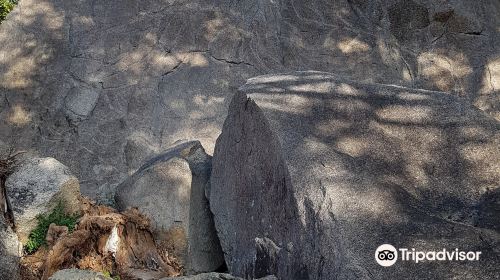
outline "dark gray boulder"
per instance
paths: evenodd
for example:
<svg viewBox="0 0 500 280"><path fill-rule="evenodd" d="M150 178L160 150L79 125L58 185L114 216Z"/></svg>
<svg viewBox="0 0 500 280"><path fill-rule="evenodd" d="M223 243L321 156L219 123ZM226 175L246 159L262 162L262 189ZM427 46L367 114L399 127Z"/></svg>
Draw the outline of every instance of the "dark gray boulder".
<svg viewBox="0 0 500 280"><path fill-rule="evenodd" d="M500 123L461 99L448 94L389 85L359 83L323 72L298 72L288 74L262 76L250 79L233 98L223 130L216 143L211 181L210 204L229 270L233 275L250 278L272 273L282 279L403 279L409 276L416 279L492 279L498 275L498 244L500 236L491 222L491 214L484 219L478 208L491 191L497 189L500 178ZM399 261L391 268L379 266L374 259L375 248L386 243L399 247L426 251L458 248L465 251L482 251L482 260L465 262L456 261L415 263ZM477 220L486 220L478 226Z"/></svg>
<svg viewBox="0 0 500 280"><path fill-rule="evenodd" d="M211 158L197 140L178 144L143 164L139 170L118 186L115 197L118 208L122 210L134 206L151 219L153 232L157 241L171 250L180 260L189 274L214 271L222 265L224 261L220 245L215 231L213 219L205 193L205 189L209 183L211 168Z"/></svg>

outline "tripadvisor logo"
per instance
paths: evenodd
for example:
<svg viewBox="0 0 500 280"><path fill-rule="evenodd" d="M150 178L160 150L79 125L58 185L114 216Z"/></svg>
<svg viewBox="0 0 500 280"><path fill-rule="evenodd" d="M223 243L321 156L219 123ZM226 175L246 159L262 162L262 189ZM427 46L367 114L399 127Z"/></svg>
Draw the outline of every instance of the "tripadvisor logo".
<svg viewBox="0 0 500 280"><path fill-rule="evenodd" d="M395 247L389 244L383 244L376 249L375 255L375 259L379 265L387 267L388 266L392 266L397 261L398 253Z"/></svg>
<svg viewBox="0 0 500 280"><path fill-rule="evenodd" d="M481 251L461 251L457 248L452 250L443 249L438 251L418 251L414 248L409 249L405 248L401 248L397 249L393 246L389 244L383 244L376 249L375 254L375 260L380 265L386 267L394 265L398 259L401 261L411 261L417 263L424 261L477 261L480 259Z"/></svg>

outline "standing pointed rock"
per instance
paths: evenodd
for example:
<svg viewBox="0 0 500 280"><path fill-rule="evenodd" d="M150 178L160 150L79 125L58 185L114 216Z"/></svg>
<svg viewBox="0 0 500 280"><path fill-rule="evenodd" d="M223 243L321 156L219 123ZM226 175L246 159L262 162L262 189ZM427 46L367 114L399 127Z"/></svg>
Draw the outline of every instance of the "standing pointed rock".
<svg viewBox="0 0 500 280"><path fill-rule="evenodd" d="M196 273L214 271L222 265L224 260L213 222L212 214L205 193L209 181L211 169L211 157L206 153L198 140L179 144L171 148L164 153L148 161L135 173L117 187L115 199L120 211L130 207L135 207L151 219L152 227L156 240L173 251L185 267L188 273Z"/></svg>

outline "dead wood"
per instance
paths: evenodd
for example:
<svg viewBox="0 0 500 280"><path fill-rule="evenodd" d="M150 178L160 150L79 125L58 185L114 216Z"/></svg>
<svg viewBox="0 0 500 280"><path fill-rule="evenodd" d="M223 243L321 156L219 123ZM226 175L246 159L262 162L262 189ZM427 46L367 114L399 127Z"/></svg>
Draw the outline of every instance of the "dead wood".
<svg viewBox="0 0 500 280"><path fill-rule="evenodd" d="M54 244L48 253L42 269L43 273L41 279L46 280L54 273L61 269L73 267L98 271L107 271L114 275L120 275L122 279L136 279L146 275L156 278L168 277L181 275L182 268L170 253L158 248L150 229L150 221L136 209L131 209L119 214L115 209L105 206L98 206L87 200L87 207L83 209L84 216L80 219L74 232L66 235L64 228L50 225L53 230L49 230L47 238L49 244ZM117 246L109 245L113 238L118 239ZM116 236L111 237L113 230Z"/></svg>

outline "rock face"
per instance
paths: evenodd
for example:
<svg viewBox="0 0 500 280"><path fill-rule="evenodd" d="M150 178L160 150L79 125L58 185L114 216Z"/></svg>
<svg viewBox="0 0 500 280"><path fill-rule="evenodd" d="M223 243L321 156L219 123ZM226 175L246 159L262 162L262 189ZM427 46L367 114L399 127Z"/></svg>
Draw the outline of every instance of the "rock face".
<svg viewBox="0 0 500 280"><path fill-rule="evenodd" d="M54 158L31 158L22 163L15 172L10 175L6 181L6 191L12 210L16 231L20 241L24 244L27 240L28 235L37 226L37 215L46 213L50 211L60 202L64 204L66 211L71 212L79 211L79 203L80 191L78 179L72 175L68 168Z"/></svg>
<svg viewBox="0 0 500 280"><path fill-rule="evenodd" d="M411 89L404 87L354 82L331 74L319 72L299 72L287 74L262 76L250 79L233 98L222 132L216 143L211 181L210 204L229 270L233 275L249 278L272 274L282 279L403 279L409 275L419 279L487 279L496 277L499 258L497 247L500 237L490 218L499 214L480 210L494 201L500 178L500 123L461 99L445 93ZM386 243L399 248L413 248L424 251L460 248L465 251L483 251L480 262L449 262L445 264L401 262L390 268L379 266L373 259L375 248ZM486 207L490 212L499 208Z"/></svg>
<svg viewBox="0 0 500 280"><path fill-rule="evenodd" d="M13 232L11 228L6 224L2 216L0 216L0 279L10 279L15 280L19 279L19 262L21 247L19 243L17 235Z"/></svg>
<svg viewBox="0 0 500 280"><path fill-rule="evenodd" d="M100 201L107 201L116 186L138 167L130 155L147 158L151 151L163 150L179 139L199 139L211 154L234 90L248 78L256 75L306 69L334 72L352 79L444 91L464 96L469 102L499 118L500 61L498 57L500 45L500 3L496 0L471 1L393 0L381 1L339 0L287 1L177 0L112 0L99 3L89 0L22 0L0 27L0 139L22 150L31 150L62 160L82 182L82 193ZM131 139L141 139L142 146L130 145Z"/></svg>
<svg viewBox="0 0 500 280"><path fill-rule="evenodd" d="M195 273L213 271L220 267L224 261L223 256L215 230L213 220L205 194L205 189L208 184L211 171L211 159L198 141L193 141L179 144L147 162L132 176L117 187L116 200L119 209L124 210L129 207L136 207L150 218L156 239L174 249L175 254L180 257L188 273Z"/></svg>
<svg viewBox="0 0 500 280"><path fill-rule="evenodd" d="M96 272L87 270L71 269L65 269L57 272L48 279L51 280L66 280L70 279L75 280L112 280L112 278L108 277L101 273Z"/></svg>

